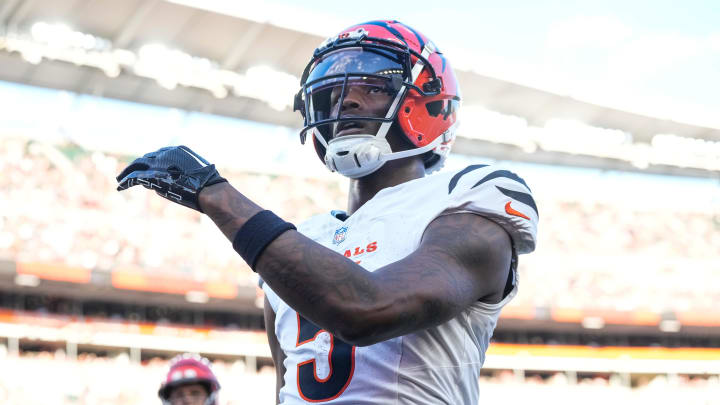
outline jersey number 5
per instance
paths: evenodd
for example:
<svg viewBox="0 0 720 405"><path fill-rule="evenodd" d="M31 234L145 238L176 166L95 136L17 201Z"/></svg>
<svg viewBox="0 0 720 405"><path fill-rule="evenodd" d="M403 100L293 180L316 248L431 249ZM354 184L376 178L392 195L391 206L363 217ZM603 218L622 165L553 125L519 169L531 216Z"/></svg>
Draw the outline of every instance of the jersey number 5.
<svg viewBox="0 0 720 405"><path fill-rule="evenodd" d="M355 359L355 346L350 345L335 337L330 334L329 367L329 374L324 378L318 377L316 369L315 359L308 360L298 364L297 375L298 392L303 399L310 402L324 402L337 398L348 386L353 376ZM315 325L298 314L298 337L296 347L314 341L321 332L329 333Z"/></svg>

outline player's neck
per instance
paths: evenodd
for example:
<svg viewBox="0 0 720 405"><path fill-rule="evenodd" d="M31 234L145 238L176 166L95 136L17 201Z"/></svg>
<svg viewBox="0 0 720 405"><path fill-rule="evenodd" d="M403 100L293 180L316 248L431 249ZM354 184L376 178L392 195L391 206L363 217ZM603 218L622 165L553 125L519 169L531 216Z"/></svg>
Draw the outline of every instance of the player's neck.
<svg viewBox="0 0 720 405"><path fill-rule="evenodd" d="M347 213L351 215L372 198L382 189L398 185L408 181L424 177L425 173L425 169L421 158L417 157L388 161L377 171L367 176L357 179L350 179L349 194Z"/></svg>

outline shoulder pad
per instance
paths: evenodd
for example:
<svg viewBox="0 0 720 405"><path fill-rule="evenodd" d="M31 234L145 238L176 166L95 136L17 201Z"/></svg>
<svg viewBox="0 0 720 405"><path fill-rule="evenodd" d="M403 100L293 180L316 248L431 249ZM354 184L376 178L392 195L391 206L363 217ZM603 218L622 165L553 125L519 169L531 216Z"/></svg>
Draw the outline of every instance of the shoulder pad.
<svg viewBox="0 0 720 405"><path fill-rule="evenodd" d="M521 177L509 170L494 166L484 165L471 165L453 175L448 182L447 189L449 200L448 209L453 210L472 212L492 220L502 226L509 234L518 253L528 253L534 250L536 241L537 224L539 220L538 209L529 186Z"/></svg>

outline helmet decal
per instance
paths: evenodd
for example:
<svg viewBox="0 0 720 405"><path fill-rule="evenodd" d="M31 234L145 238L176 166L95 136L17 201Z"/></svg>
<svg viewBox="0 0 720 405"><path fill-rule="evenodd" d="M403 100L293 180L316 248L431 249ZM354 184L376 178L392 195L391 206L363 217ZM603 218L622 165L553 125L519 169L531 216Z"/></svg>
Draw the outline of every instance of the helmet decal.
<svg viewBox="0 0 720 405"><path fill-rule="evenodd" d="M379 26L385 28L388 32L392 33L395 37L401 41L406 45L409 45L401 33L384 21L370 21L372 22L367 22L360 25L374 25ZM394 21L394 23L398 23L396 22Z"/></svg>

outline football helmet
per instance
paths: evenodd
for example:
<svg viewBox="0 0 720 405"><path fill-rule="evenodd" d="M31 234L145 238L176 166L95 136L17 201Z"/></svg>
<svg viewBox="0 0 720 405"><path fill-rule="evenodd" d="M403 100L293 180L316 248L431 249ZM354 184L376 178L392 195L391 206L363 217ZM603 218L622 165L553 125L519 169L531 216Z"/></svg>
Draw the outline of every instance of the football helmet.
<svg viewBox="0 0 720 405"><path fill-rule="evenodd" d="M177 356L171 360L169 370L159 389L158 394L164 405L170 405L170 397L172 390L183 385L196 384L203 384L207 390L208 396L204 405L217 405L217 396L220 389L220 384L211 369L209 360L196 354L185 353Z"/></svg>
<svg viewBox="0 0 720 405"><path fill-rule="evenodd" d="M387 161L422 154L427 173L441 168L454 140L458 110L461 97L457 81L451 66L433 42L417 31L397 21L384 20L367 22L353 26L326 40L316 49L301 78L301 90L295 95L294 110L300 111L304 119L304 127L300 133L301 143L305 142L308 131L311 135L317 154L329 169L351 178L363 177L377 170ZM348 97L355 90L364 95L385 94L385 104L380 112L368 113L361 108L345 108L352 103ZM385 138L393 124L398 125L403 137L409 141L410 150L393 151Z"/></svg>

